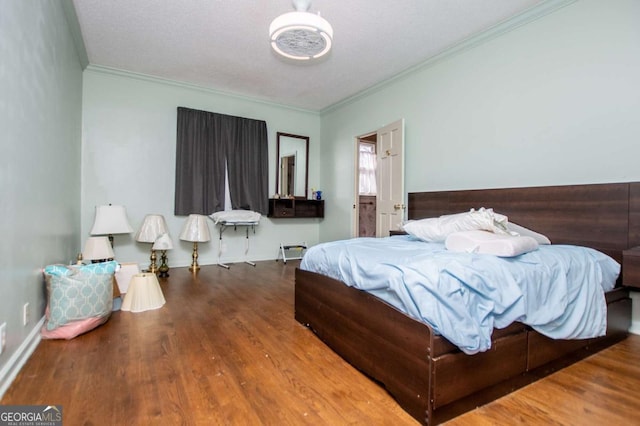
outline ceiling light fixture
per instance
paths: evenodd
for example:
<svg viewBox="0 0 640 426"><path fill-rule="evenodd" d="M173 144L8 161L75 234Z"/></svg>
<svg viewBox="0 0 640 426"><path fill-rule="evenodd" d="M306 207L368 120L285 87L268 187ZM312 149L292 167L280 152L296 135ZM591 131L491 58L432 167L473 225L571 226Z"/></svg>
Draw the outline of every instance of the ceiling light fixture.
<svg viewBox="0 0 640 426"><path fill-rule="evenodd" d="M293 0L292 4L296 11L283 14L273 20L269 29L271 45L275 52L287 58L297 60L308 60L320 58L329 52L332 46L333 30L330 24L318 14L308 12L312 0Z"/></svg>

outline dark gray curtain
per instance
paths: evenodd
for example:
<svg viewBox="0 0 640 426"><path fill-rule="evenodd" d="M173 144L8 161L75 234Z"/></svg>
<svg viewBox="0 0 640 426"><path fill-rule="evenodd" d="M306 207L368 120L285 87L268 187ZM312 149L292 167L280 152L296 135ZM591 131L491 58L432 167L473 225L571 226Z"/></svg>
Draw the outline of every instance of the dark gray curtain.
<svg viewBox="0 0 640 426"><path fill-rule="evenodd" d="M224 209L225 162L228 167L231 200L233 209L246 209L256 211L266 215L268 211L268 147L266 122L179 107L177 119L175 202L174 211L176 215L201 214L207 215Z"/></svg>
<svg viewBox="0 0 640 426"><path fill-rule="evenodd" d="M256 211L266 215L268 211L268 148L266 122L236 117L236 136L228 143L226 156L228 165L229 189L233 209L243 209Z"/></svg>

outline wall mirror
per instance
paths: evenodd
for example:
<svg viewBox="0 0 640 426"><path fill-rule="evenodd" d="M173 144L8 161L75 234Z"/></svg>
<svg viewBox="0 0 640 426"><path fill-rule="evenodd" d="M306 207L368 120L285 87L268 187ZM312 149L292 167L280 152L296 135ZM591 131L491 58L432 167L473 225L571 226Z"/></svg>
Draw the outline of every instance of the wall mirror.
<svg viewBox="0 0 640 426"><path fill-rule="evenodd" d="M308 161L309 137L279 132L277 132L277 140L276 189L275 193L283 197L290 195L296 198L306 199L308 191Z"/></svg>

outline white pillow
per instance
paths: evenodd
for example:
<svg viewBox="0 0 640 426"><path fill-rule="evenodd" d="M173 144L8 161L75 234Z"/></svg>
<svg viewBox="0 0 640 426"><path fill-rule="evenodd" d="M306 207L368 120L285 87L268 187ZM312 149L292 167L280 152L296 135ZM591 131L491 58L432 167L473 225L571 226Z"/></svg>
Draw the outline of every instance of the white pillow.
<svg viewBox="0 0 640 426"><path fill-rule="evenodd" d="M508 222L506 226L509 233L514 236L528 236L533 238L540 244L547 244L545 245L551 244L550 239L546 236L519 225L512 222Z"/></svg>
<svg viewBox="0 0 640 426"><path fill-rule="evenodd" d="M220 222L259 222L261 218L261 214L255 211L235 209L237 210L233 210L219 211L214 213L208 216L217 224Z"/></svg>
<svg viewBox="0 0 640 426"><path fill-rule="evenodd" d="M450 251L471 253L490 254L502 257L512 257L538 249L538 243L534 238L527 236L512 236L503 234L499 235L491 232L480 230L473 230L454 233L450 234L446 239L445 246Z"/></svg>
<svg viewBox="0 0 640 426"><path fill-rule="evenodd" d="M501 234L507 234L507 217L493 212L492 209L482 208L478 210L472 209L468 212L441 216L436 218L432 218L410 221L404 224L403 228L405 232L427 242L443 242L449 234L456 232L471 230L483 230L490 231Z"/></svg>

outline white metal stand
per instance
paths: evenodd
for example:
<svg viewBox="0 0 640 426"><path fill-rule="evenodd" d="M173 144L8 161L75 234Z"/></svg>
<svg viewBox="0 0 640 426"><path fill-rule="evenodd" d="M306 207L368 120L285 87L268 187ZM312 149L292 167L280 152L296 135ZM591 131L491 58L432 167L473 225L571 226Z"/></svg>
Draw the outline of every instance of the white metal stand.
<svg viewBox="0 0 640 426"><path fill-rule="evenodd" d="M226 269L230 269L230 266L220 261L222 254L222 248L223 244L222 239L222 235L227 226L233 226L234 230L237 230L237 226L244 226L246 231L245 243L245 263L255 267L256 265L255 263L246 259L248 255L249 249L249 229L250 227L255 235L255 228L256 222L236 222L228 224L224 222L219 222L219 242L218 261L217 265Z"/></svg>
<svg viewBox="0 0 640 426"><path fill-rule="evenodd" d="M302 259L307 249L307 246L305 242L301 244L285 245L281 243L277 259L275 260L278 261L281 257L286 265L287 260L291 260ZM291 256L287 257L287 251L297 251L297 256Z"/></svg>

